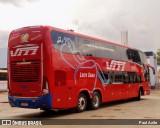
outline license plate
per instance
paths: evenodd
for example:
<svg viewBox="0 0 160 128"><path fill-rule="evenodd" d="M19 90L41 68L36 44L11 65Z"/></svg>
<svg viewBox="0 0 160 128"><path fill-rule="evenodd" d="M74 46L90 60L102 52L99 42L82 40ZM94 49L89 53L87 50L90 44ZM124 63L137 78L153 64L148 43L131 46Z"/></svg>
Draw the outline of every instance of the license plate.
<svg viewBox="0 0 160 128"><path fill-rule="evenodd" d="M24 107L28 106L28 103L21 103L21 106L25 106Z"/></svg>

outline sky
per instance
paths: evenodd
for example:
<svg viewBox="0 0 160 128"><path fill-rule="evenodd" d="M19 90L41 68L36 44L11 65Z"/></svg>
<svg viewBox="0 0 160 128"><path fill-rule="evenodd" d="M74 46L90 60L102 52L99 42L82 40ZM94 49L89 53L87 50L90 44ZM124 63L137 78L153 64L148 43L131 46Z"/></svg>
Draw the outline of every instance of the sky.
<svg viewBox="0 0 160 128"><path fill-rule="evenodd" d="M0 48L7 47L9 33L14 29L20 28L25 26L42 25L47 25L64 29L72 29L76 32L107 40L118 43L121 43L121 33L124 29L128 31L128 46L140 49L144 51L152 51L156 52L159 47L160 49L160 0L0 0L0 16L1 14L0 23Z"/></svg>

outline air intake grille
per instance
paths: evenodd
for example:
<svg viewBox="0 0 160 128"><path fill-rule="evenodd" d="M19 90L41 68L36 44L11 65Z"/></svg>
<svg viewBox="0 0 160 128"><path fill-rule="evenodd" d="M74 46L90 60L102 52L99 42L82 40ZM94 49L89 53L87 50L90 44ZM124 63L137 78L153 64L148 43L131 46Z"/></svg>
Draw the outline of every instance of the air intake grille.
<svg viewBox="0 0 160 128"><path fill-rule="evenodd" d="M11 78L13 82L37 82L40 78L40 61L29 61L27 62L11 62L10 66L11 72Z"/></svg>

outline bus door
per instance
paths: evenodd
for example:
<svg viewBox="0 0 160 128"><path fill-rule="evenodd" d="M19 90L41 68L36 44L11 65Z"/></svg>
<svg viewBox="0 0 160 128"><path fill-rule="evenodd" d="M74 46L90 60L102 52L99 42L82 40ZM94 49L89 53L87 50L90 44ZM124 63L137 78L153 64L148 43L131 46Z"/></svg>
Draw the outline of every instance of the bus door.
<svg viewBox="0 0 160 128"><path fill-rule="evenodd" d="M78 92L77 94L77 89L79 85L77 77L75 77L75 79L73 74L75 73L75 69L74 71L71 71L67 72L67 78L66 76L67 80L66 83L67 81L66 90L66 102L67 108L71 108L77 106L76 102L77 103Z"/></svg>
<svg viewBox="0 0 160 128"><path fill-rule="evenodd" d="M127 91L127 97L129 98L133 97L137 95L137 90L138 92L137 88L139 85L138 81L140 81L138 77L138 74L137 76L135 72L129 72L128 75L129 80L128 85L128 87L126 91Z"/></svg>
<svg viewBox="0 0 160 128"><path fill-rule="evenodd" d="M126 91L125 93L125 88L126 84L124 82L124 74L121 72L115 72L114 75L113 86L114 90L114 94L113 97L114 95L114 100L124 99L122 98L124 98L126 94L125 95Z"/></svg>
<svg viewBox="0 0 160 128"><path fill-rule="evenodd" d="M114 89L113 90L112 79L112 73L110 72L103 72L104 76L106 80L107 81L108 81L106 86L105 87L105 92L104 95L105 93L104 100L107 101L112 101L112 96Z"/></svg>
<svg viewBox="0 0 160 128"><path fill-rule="evenodd" d="M68 95L67 88L66 78L67 74L66 71L62 70L55 70L54 73L54 85L55 85L53 89L53 107L56 108L62 108L62 109L67 107L67 93Z"/></svg>
<svg viewBox="0 0 160 128"><path fill-rule="evenodd" d="M129 73L125 72L124 71L123 77L124 75L124 91L123 96L124 94L124 99L127 98L131 97L133 88L133 85L131 81L130 82L130 77Z"/></svg>
<svg viewBox="0 0 160 128"><path fill-rule="evenodd" d="M77 95L78 95L76 90L77 90L79 83L78 79L75 79L74 81L74 70L70 70L68 69L67 71L63 70L55 70L54 73L54 83L55 85L53 91L53 107L56 108L69 108L74 107L76 102L75 102Z"/></svg>
<svg viewBox="0 0 160 128"><path fill-rule="evenodd" d="M111 100L113 101L119 99L120 99L122 91L121 93L121 86L120 88L121 84L120 83L114 82L113 82L111 86Z"/></svg>

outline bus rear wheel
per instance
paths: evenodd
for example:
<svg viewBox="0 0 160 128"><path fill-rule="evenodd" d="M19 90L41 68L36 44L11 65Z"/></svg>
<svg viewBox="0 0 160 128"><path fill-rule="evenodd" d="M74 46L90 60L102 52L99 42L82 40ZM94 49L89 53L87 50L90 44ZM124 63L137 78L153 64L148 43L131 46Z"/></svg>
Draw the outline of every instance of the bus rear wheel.
<svg viewBox="0 0 160 128"><path fill-rule="evenodd" d="M95 92L94 91L93 96L91 100L91 109L95 110L99 108L101 103L101 98L99 93L97 92Z"/></svg>
<svg viewBox="0 0 160 128"><path fill-rule="evenodd" d="M82 112L86 110L87 104L87 96L86 98L85 94L81 93L78 98L78 101L77 112Z"/></svg>

